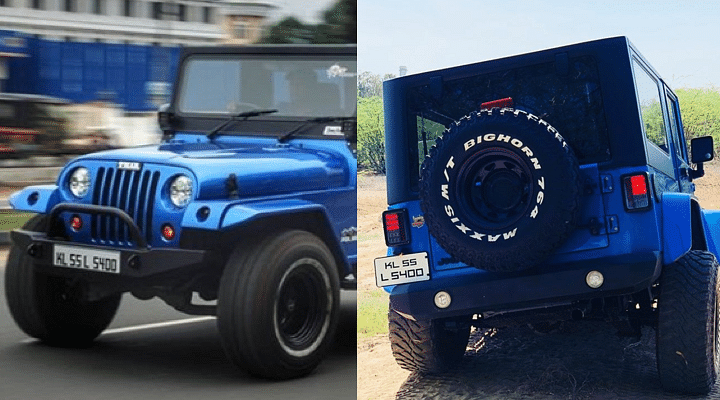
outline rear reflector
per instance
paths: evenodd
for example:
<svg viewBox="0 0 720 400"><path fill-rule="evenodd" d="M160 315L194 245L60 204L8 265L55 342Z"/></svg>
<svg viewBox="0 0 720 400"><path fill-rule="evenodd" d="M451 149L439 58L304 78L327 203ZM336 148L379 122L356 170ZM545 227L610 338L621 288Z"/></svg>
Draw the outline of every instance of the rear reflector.
<svg viewBox="0 0 720 400"><path fill-rule="evenodd" d="M485 109L500 108L507 108L512 107L514 103L513 102L512 98L508 97L509 98L505 98L491 101L482 103L481 106L481 110Z"/></svg>
<svg viewBox="0 0 720 400"><path fill-rule="evenodd" d="M382 217L386 245L389 247L397 246L407 244L410 242L407 219L407 211L404 209L399 209L395 210L390 210L383 212Z"/></svg>
<svg viewBox="0 0 720 400"><path fill-rule="evenodd" d="M648 190L648 178L647 174L643 173L641 174L631 175L622 177L625 197L625 208L629 211L637 211L650 209L652 204L650 200L651 196Z"/></svg>

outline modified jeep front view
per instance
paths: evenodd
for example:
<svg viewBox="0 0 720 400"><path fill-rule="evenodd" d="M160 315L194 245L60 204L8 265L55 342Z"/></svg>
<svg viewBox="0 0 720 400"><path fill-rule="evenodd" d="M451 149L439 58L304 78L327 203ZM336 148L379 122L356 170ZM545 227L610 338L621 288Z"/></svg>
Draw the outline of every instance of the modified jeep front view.
<svg viewBox="0 0 720 400"><path fill-rule="evenodd" d="M651 326L657 331L657 359L660 381L667 390L688 393L707 393L715 384L720 362L720 335L718 331L718 241L720 237L720 212L703 210L695 197L693 180L704 176L702 163L713 159L712 137L694 138L688 155L677 97L626 37L616 37L393 79L384 83L388 209L382 216L389 256L375 259L376 283L390 293L389 328L394 357L403 368L422 372L442 370L461 362L472 326L487 328L529 323L539 330L563 320L594 319L612 322L622 334L640 335L642 326Z"/></svg>
<svg viewBox="0 0 720 400"><path fill-rule="evenodd" d="M231 361L254 375L280 379L309 374L320 362L334 339L340 304L339 287L354 288L356 265L356 159L355 148L356 82L356 48L352 46L245 46L186 49L182 55L171 103L159 112L159 121L165 137L162 144L89 154L69 162L53 185L29 187L11 196L10 203L15 209L38 213L23 229L11 232L13 242L5 274L7 301L13 318L24 332L54 346L86 346L106 328L117 311L123 293L128 292L140 299L160 298L178 310L191 314L216 315L222 344ZM193 295L217 303L193 304Z"/></svg>

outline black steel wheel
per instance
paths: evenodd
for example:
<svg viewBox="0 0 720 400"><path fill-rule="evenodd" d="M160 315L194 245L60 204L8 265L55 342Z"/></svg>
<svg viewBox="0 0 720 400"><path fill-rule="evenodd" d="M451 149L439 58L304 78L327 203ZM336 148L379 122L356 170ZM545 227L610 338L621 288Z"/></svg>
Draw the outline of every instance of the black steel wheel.
<svg viewBox="0 0 720 400"><path fill-rule="evenodd" d="M229 258L221 279L218 300L218 325L223 346L229 358L242 369L254 375L274 379L287 379L306 375L315 369L329 349L337 326L339 313L339 278L335 261L329 249L321 239L309 232L294 230L282 232L253 244L240 245Z"/></svg>
<svg viewBox="0 0 720 400"><path fill-rule="evenodd" d="M88 345L109 325L116 313L121 299L120 293L95 301L89 301L84 298L80 286L71 285L69 279L50 275L35 266L32 259L23 248L13 245L10 250L5 272L5 289L9 309L14 320L25 333L50 345L66 347L83 347ZM45 227L45 216L35 216L27 222L23 229L31 231L38 231Z"/></svg>

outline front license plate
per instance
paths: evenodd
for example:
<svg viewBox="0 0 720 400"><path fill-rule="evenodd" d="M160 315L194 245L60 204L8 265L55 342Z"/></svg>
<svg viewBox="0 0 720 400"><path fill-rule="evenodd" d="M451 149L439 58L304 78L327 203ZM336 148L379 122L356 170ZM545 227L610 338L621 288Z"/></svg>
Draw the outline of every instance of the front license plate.
<svg viewBox="0 0 720 400"><path fill-rule="evenodd" d="M59 267L72 268L100 272L120 274L120 252L94 249L90 249L72 246L58 245L54 245L53 250L53 265Z"/></svg>
<svg viewBox="0 0 720 400"><path fill-rule="evenodd" d="M430 278L427 253L418 253L380 258L374 259L376 283L378 287L421 281L429 280Z"/></svg>

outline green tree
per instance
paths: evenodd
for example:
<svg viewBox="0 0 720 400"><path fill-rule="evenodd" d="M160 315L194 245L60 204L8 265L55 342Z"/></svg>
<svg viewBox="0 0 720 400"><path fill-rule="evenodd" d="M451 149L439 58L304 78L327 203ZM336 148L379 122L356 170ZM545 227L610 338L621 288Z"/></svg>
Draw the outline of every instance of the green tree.
<svg viewBox="0 0 720 400"><path fill-rule="evenodd" d="M683 88L676 91L679 100L686 139L689 140L696 137L707 136L712 136L716 145L720 144L720 89L715 87L708 88Z"/></svg>
<svg viewBox="0 0 720 400"><path fill-rule="evenodd" d="M370 97L377 96L382 97L382 93L383 81L397 77L393 74L386 74L382 76L365 71L358 74L358 93L359 97Z"/></svg>
<svg viewBox="0 0 720 400"><path fill-rule="evenodd" d="M301 21L294 17L290 16L282 20L277 24L268 30L265 37L260 41L261 43L280 44L305 44L312 43L315 33L312 25L304 25Z"/></svg>
<svg viewBox="0 0 720 400"><path fill-rule="evenodd" d="M286 44L326 44L357 43L357 9L356 0L338 0L335 4L323 12L323 22L317 25L303 23L295 17L287 17L268 29L266 34L259 43Z"/></svg>
<svg viewBox="0 0 720 400"><path fill-rule="evenodd" d="M358 164L359 168L368 170L380 174L385 174L384 120L382 99L378 96L371 97L358 97L357 104L358 109L357 132L357 142Z"/></svg>

